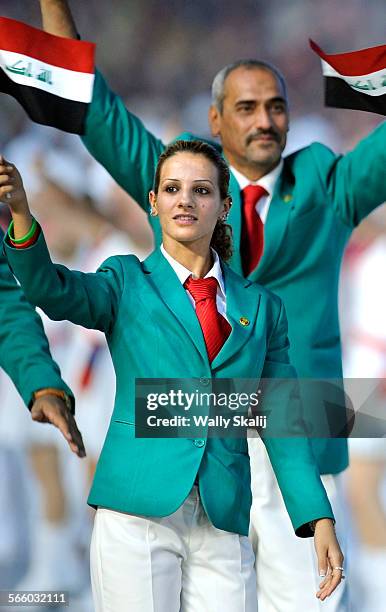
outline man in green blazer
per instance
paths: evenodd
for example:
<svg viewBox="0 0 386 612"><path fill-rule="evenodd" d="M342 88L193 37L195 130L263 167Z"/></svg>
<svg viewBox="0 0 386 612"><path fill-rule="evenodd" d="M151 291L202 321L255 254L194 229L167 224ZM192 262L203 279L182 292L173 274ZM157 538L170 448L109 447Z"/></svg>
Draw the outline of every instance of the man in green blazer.
<svg viewBox="0 0 386 612"><path fill-rule="evenodd" d="M282 159L289 125L288 106L284 79L276 69L264 63L252 61L236 63L221 70L213 82L213 103L209 111L209 119L213 136L220 138L223 153L232 170L230 189L233 203L228 222L233 227L234 254L230 264L233 269L266 286L283 299L289 320L290 356L301 378L338 379L342 376L340 338L337 303L339 272L344 249L352 231L365 216L386 199L385 169L386 165L385 122L357 145L354 150L344 156L336 155L322 144L316 143ZM127 110L122 100L108 88L102 76L97 72L93 99L88 111L84 142L90 152L146 211L156 162L166 145L145 129L140 120ZM292 538L286 516L279 502L272 475L267 465L266 479L253 482L254 503L251 515L254 536L259 549L257 565L260 595L259 603L261 612L273 609L288 612L304 609L313 610L317 603L307 598L299 577L313 576L307 545ZM245 222L245 189L249 184L262 186L266 194L254 205L263 226L264 249L258 265L248 271L243 256L250 235L243 235ZM347 440L323 437L310 440L321 474L327 475L325 483L332 496L336 496L336 476L348 466ZM76 38L77 32L66 0L40 0L44 28L53 34ZM253 474L261 474L265 457L262 447L255 443L250 446ZM276 538L269 528L270 520L265 511L273 506L276 513ZM149 218L158 244L160 240L160 227L157 219ZM329 604L334 611L339 603L337 596ZM253 240L250 251L259 248ZM178 138L195 138L187 133Z"/></svg>

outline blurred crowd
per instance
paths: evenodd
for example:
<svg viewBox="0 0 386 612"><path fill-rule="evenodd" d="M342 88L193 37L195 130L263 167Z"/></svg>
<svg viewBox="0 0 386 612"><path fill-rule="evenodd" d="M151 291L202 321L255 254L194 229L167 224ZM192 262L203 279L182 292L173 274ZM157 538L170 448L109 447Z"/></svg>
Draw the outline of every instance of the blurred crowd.
<svg viewBox="0 0 386 612"><path fill-rule="evenodd" d="M318 2L309 0L240 0L236 3L207 0L167 1L91 0L71 3L83 38L97 42L97 61L112 86L126 99L129 108L140 115L150 130L167 141L184 129L208 137L206 114L212 77L223 65L240 57L257 57L274 62L288 80L292 123L286 153L318 140L344 153L379 122L379 117L365 113L324 108L320 62L308 47L308 36L314 38L326 52L339 52L384 43L384 0L347 0ZM4 373L0 372L0 589L68 589L72 595L72 612L92 611L88 570L88 551L93 511L86 506L87 493L113 406L115 380L106 345L101 333L43 319L53 354L77 399L76 419L85 441L88 458L82 461L72 455L58 432L50 426L32 423L28 412ZM85 271L94 271L108 255L132 252L143 258L152 250L152 236L145 215L86 152L78 138L31 124L13 99L0 96L1 152L21 170L32 210L43 227L54 261ZM345 376L356 378L386 378L386 293L383 286L386 263L386 210L383 206L359 227L348 246L341 278L341 311ZM347 574L350 583L353 612L376 612L386 608L386 440L353 440L352 463L346 474L347 519L351 524L351 552ZM0 0L0 14L40 26L37 0ZM386 404L386 384L376 398L382 412ZM8 221L7 209L0 208L0 222L5 228Z"/></svg>

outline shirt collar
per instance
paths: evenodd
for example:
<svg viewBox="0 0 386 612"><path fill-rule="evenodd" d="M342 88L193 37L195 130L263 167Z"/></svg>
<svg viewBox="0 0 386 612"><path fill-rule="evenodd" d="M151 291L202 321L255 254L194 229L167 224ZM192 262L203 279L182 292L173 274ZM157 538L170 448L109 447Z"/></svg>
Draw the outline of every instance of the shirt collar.
<svg viewBox="0 0 386 612"><path fill-rule="evenodd" d="M277 180L279 176L282 171L284 163L282 157L279 164L272 170L267 174L262 177L256 181L251 181L241 173L232 166L230 168L236 179L238 183L241 191L248 185L259 185L263 187L268 192L269 196L272 196L275 186Z"/></svg>
<svg viewBox="0 0 386 612"><path fill-rule="evenodd" d="M192 273L192 272L176 260L168 253L166 251L162 243L160 247L161 252L173 269L182 285L183 285L188 278ZM219 257L216 251L212 247L211 250L214 262L212 267L205 276L204 278L215 277L218 283L218 287L224 298L225 298L225 289L223 275L222 271Z"/></svg>

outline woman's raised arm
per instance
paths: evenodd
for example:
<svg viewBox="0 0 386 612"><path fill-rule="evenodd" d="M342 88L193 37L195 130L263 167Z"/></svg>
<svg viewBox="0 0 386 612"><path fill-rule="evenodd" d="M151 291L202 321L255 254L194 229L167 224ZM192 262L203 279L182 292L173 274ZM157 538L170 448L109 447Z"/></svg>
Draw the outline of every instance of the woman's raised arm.
<svg viewBox="0 0 386 612"><path fill-rule="evenodd" d="M113 257L104 262L96 273L90 274L70 270L64 266L52 262L40 227L31 214L20 174L15 166L0 157L0 197L10 208L13 220L5 240L5 253L11 268L20 283L29 302L43 309L51 319L58 320L66 319L82 326L108 332L115 321L123 285L123 271L119 258Z"/></svg>

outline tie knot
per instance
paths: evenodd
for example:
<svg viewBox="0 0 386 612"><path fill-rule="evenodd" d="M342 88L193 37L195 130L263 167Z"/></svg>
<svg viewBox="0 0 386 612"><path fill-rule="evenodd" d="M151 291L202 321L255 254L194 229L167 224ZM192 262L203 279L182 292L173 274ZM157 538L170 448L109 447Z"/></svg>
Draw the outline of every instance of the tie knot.
<svg viewBox="0 0 386 612"><path fill-rule="evenodd" d="M195 302L196 303L203 300L208 299L216 300L217 290L218 284L216 278L212 277L207 278L203 279L194 279L190 275L189 278L185 281L184 286L189 292L192 296Z"/></svg>
<svg viewBox="0 0 386 612"><path fill-rule="evenodd" d="M256 204L261 197L268 194L267 190L263 186L259 185L252 185L248 185L242 190L244 206L247 207L255 207Z"/></svg>

